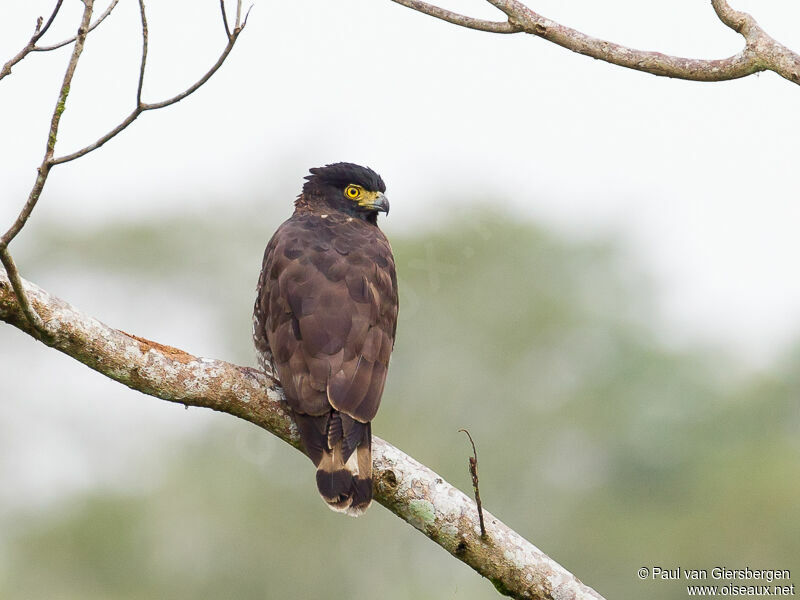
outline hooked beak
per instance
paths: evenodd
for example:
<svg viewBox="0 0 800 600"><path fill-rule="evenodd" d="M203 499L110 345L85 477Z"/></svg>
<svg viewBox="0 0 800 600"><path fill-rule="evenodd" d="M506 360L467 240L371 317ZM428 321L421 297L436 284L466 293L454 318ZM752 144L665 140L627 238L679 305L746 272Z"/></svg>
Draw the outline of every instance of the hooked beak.
<svg viewBox="0 0 800 600"><path fill-rule="evenodd" d="M380 212L385 212L388 216L390 206L389 202L387 198L384 194L379 192L370 207L373 210Z"/></svg>

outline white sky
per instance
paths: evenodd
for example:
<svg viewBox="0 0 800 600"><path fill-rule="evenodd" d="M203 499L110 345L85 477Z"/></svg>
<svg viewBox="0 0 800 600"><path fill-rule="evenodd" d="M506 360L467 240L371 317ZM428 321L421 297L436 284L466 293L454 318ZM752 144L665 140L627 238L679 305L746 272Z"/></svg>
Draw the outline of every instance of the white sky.
<svg viewBox="0 0 800 600"><path fill-rule="evenodd" d="M222 70L197 94L172 108L143 115L132 127L95 154L55 170L33 219L85 222L129 217L156 218L166 212L218 211L227 198L251 197L263 210L286 216L307 167L343 159L368 164L383 174L393 206L388 232L422 228L458 209L458 203L492 199L519 214L579 236L611 231L654 276L672 340L712 340L723 343L757 365L776 355L800 330L800 279L794 274L800 243L795 185L799 118L798 87L770 73L733 82L705 84L664 79L607 65L526 35L503 36L463 30L384 0L263 0L254 7L247 30ZM742 39L718 21L708 1L680 0L657 4L632 0L535 0L532 9L584 32L635 47L698 58L722 58L740 50ZM73 84L56 153L67 153L97 138L131 110L138 65L137 2L123 0L114 15L90 38ZM0 224L10 224L32 185L68 52L31 55L0 86ZM150 1L150 58L144 100L155 101L176 93L203 74L224 44L216 0ZM735 8L751 12L768 32L788 46L800 50L800 4L786 0L730 0ZM8 2L0 26L0 61L12 56L25 43L37 15L49 13L51 1ZM83 4L66 0L64 12L46 39L56 41L73 33ZM495 11L483 1L452 1L446 6L491 19Z"/></svg>

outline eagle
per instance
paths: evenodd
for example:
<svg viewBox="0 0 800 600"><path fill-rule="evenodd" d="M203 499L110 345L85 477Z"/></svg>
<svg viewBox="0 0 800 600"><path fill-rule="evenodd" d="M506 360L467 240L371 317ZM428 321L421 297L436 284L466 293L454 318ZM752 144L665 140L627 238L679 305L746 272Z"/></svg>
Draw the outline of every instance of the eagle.
<svg viewBox="0 0 800 600"><path fill-rule="evenodd" d="M258 284L254 312L254 340L261 367L278 374L306 453L317 468L316 481L319 493L331 509L354 516L362 515L372 500L371 422L379 407L395 337L398 308L398 293L395 263L390 244L377 224L378 212L390 212L383 179L370 168L343 162L312 168L295 203L294 214L278 228L266 247Z"/></svg>

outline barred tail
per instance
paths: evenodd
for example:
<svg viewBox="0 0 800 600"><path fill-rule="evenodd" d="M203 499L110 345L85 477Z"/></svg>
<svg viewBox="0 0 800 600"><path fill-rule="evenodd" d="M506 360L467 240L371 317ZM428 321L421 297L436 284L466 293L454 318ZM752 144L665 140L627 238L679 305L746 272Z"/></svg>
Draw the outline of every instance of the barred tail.
<svg viewBox="0 0 800 600"><path fill-rule="evenodd" d="M328 415L317 417L298 415L296 420L308 455L317 466L316 479L318 490L323 499L332 510L354 516L362 515L370 505L372 498L372 477L371 428L370 423L362 423L334 410Z"/></svg>
<svg viewBox="0 0 800 600"><path fill-rule="evenodd" d="M344 512L351 516L359 516L369 507L372 498L371 455L371 449L369 444L364 444L351 453L349 458L344 463L341 444L336 444L330 452L325 452L317 470L316 479L319 492L323 499L331 509L340 512Z"/></svg>

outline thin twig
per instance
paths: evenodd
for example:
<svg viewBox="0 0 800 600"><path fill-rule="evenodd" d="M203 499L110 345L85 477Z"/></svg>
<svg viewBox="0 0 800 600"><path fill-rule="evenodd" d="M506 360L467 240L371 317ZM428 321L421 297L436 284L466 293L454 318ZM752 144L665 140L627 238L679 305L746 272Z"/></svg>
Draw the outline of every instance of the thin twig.
<svg viewBox="0 0 800 600"><path fill-rule="evenodd" d="M731 9L726 0L712 0L713 7L720 19L745 38L745 48L738 53L727 58L715 60L694 59L671 56L656 52L638 50L590 36L550 20L535 12L518 0L486 0L507 15L507 21L500 22L477 19L449 11L419 0L391 0L422 13L466 28L499 33L513 33L522 32L537 36L575 52L616 65L657 75L694 81L715 82L736 79L766 70L771 70L796 84L800 84L800 55L770 37L750 15Z"/></svg>
<svg viewBox="0 0 800 600"><path fill-rule="evenodd" d="M0 251L0 259L5 269L15 295L17 301L22 310L25 317L32 327L30 333L37 340L42 341L45 334L45 328L44 323L40 317L31 306L15 263L7 248L3 247Z"/></svg>
<svg viewBox="0 0 800 600"><path fill-rule="evenodd" d="M140 70L137 88L136 101L137 107L141 107L142 103L141 98L146 65L148 46L148 28L144 0L139 0L141 25L142 31L142 50L140 64Z"/></svg>
<svg viewBox="0 0 800 600"><path fill-rule="evenodd" d="M459 26L482 31L497 33L516 33L522 30L508 21L493 21L474 18L447 10L420 0L393 0L394 2L423 13Z"/></svg>
<svg viewBox="0 0 800 600"><path fill-rule="evenodd" d="M30 52L45 52L54 50L70 44L76 41L77 36L73 36L56 44L44 46L35 45L46 32L54 20L64 0L58 0L56 6L44 26L42 26L43 19L39 16L33 36L22 50L5 64L0 71L0 80L11 73L11 68L27 56ZM113 0L105 12L93 23L89 27L87 33L92 31L106 19L111 13L120 0Z"/></svg>
<svg viewBox="0 0 800 600"><path fill-rule="evenodd" d="M31 51L38 52L45 52L54 50L63 47L72 43L76 40L76 35L69 38L58 43L46 46L37 46ZM100 17L89 26L88 32L92 31L98 26L107 18L118 4L119 0L113 0Z"/></svg>
<svg viewBox="0 0 800 600"><path fill-rule="evenodd" d="M5 249L24 226L39 198L50 170L61 117L64 111L72 80L78 61L83 50L93 6L93 0L86 0L83 15L76 39L76 43L65 73L51 121L45 153L34 184L27 201L11 228L0 238L0 250Z"/></svg>
<svg viewBox="0 0 800 600"><path fill-rule="evenodd" d="M230 40L231 32L228 23L225 5L224 0L220 0L220 5L222 16L223 23L226 35Z"/></svg>
<svg viewBox="0 0 800 600"><path fill-rule="evenodd" d="M469 458L469 470L472 481L479 520L481 534L481 538L486 538L486 532L481 501L480 496L479 489L478 468L477 453L474 442L468 430L464 429L459 429L458 432L464 432L468 437L473 449L473 456Z"/></svg>
<svg viewBox="0 0 800 600"><path fill-rule="evenodd" d="M50 16L44 26L40 30L37 25L38 33L31 39L34 44L47 32L57 15L61 7L63 0L57 0L56 5Z"/></svg>
<svg viewBox="0 0 800 600"><path fill-rule="evenodd" d="M41 318L36 314L26 296L15 264L8 250L8 246L25 225L40 197L52 167L78 158L100 147L130 125L142 112L162 108L178 102L200 88L222 66L247 22L239 23L241 0L237 2L237 24L233 31L229 33L223 3L223 15L227 36L227 44L217 61L201 79L178 95L163 101L149 104L141 101L146 67L149 35L144 0L139 0L142 35L142 50L136 96L136 105L133 111L113 129L93 143L74 153L56 158L54 154L61 116L64 112L73 76L88 33L108 16L120 0L113 0L105 12L95 23L91 24L94 0L84 0L84 13L76 36L55 46L38 48L34 45L49 28L60 8L63 0L58 0L53 12L44 26L41 16L37 21L35 32L24 52L7 63L3 68L0 78L8 74L12 66L33 50L48 50L75 42L52 118L44 157L38 170L35 182L26 202L14 223L0 239L0 257L24 314L40 340L45 334Z"/></svg>
<svg viewBox="0 0 800 600"><path fill-rule="evenodd" d="M206 83L217 71L225 61L232 50L238 38L239 34L243 31L246 24L246 20L232 31L227 43L215 64L196 82L179 94L163 101L152 103L141 102L141 88L145 73L147 44L146 21L143 6L143 0L140 0L141 13L143 30L143 51L140 66L140 74L139 87L137 91L137 104L130 114L113 129L102 136L94 142L70 154L55 158L51 161L52 165L62 164L79 158L99 148L124 130L144 112L164 108L182 100L196 91Z"/></svg>
<svg viewBox="0 0 800 600"><path fill-rule="evenodd" d="M142 111L141 107L137 107L120 123L113 129L91 144L71 154L59 157L53 159L52 164L57 165L72 161L85 155L97 149L124 130L140 115Z"/></svg>
<svg viewBox="0 0 800 600"><path fill-rule="evenodd" d="M41 336L45 334L41 319L37 318L26 297L24 290L19 282L19 276L13 260L8 251L8 246L24 226L37 203L47 179L51 166L61 117L64 111L72 80L87 37L93 9L93 0L84 0L84 10L71 57L68 64L53 113L49 130L44 157L38 170L35 182L27 200L16 220L9 229L0 239L0 257L10 277L18 300L31 324Z"/></svg>
<svg viewBox="0 0 800 600"><path fill-rule="evenodd" d="M60 10L63 0L57 0L56 4L51 14L46 23L42 27L43 19L41 16L37 18L35 29L32 36L20 52L5 63L0 71L0 80L10 74L12 67L25 58L31 52L35 50L37 41L44 35L51 25Z"/></svg>
<svg viewBox="0 0 800 600"><path fill-rule="evenodd" d="M160 102L144 104L142 110L153 110L166 107L176 103L182 100L193 93L208 81L216 72L220 68L231 51L238 36L242 29L239 28L234 30L231 41L225 48L217 61L206 74L201 77L197 82L182 92L171 98Z"/></svg>
<svg viewBox="0 0 800 600"><path fill-rule="evenodd" d="M246 12L243 20L240 25L237 26L237 28L240 32L246 26L249 16L254 6L252 3L248 8Z"/></svg>

